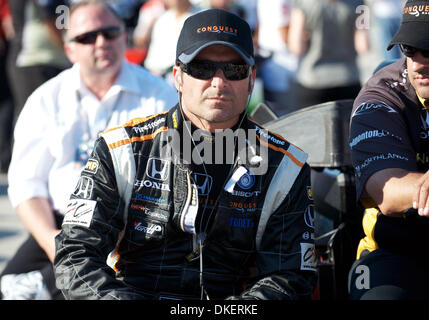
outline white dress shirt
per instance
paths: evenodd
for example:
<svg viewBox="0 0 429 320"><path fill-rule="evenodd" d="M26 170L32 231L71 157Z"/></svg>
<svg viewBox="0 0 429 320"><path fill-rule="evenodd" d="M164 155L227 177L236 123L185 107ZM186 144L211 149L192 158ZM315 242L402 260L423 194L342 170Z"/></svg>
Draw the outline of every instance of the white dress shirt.
<svg viewBox="0 0 429 320"><path fill-rule="evenodd" d="M258 43L261 53L265 55L271 54L271 57L264 62L261 66L260 75L263 80L265 88L271 91L283 92L288 90L290 83L295 77L298 66L298 58L290 52L280 33L279 28L286 27L290 25L290 16L293 0L270 0L269 6L266 1L258 0L257 5L257 10L259 26L258 33Z"/></svg>
<svg viewBox="0 0 429 320"><path fill-rule="evenodd" d="M99 132L115 126L121 125L133 118L142 117L166 111L177 103L177 92L161 78L154 76L144 68L130 64L124 60L119 74L115 82L103 98L99 100L86 87L81 79L78 64L64 71L41 86L29 97L16 123L14 134L15 139L12 158L8 174L9 186L8 192L11 203L14 207L26 200L36 197L42 197L50 200L54 209L62 212L78 180L84 159L79 160L79 148L86 145L92 146Z"/></svg>
<svg viewBox="0 0 429 320"><path fill-rule="evenodd" d="M146 58L144 64L146 68L157 74L161 75L165 73L173 66L175 65L176 53L176 44L185 20L194 13L196 13L200 8L191 7L188 12L186 12L178 16L174 10L170 9L163 13L155 22L151 35L151 40Z"/></svg>

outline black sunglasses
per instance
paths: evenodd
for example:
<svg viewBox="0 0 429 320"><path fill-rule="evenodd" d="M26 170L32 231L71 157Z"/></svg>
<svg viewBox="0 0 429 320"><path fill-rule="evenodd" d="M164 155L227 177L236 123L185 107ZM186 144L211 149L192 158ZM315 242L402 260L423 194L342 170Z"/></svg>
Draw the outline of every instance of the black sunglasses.
<svg viewBox="0 0 429 320"><path fill-rule="evenodd" d="M106 27L98 29L93 31L87 32L70 39L71 42L76 42L82 44L94 44L99 34L102 34L105 39L108 40L112 40L117 38L121 35L122 31L122 28L118 26L109 26L111 27Z"/></svg>
<svg viewBox="0 0 429 320"><path fill-rule="evenodd" d="M242 80L248 77L249 75L250 66L247 64L231 62L224 62L202 61L191 61L190 63L186 64L179 62L180 68L186 73L195 78L203 80L207 80L212 78L215 74L218 69L222 70L227 80L237 81L238 80Z"/></svg>
<svg viewBox="0 0 429 320"><path fill-rule="evenodd" d="M424 58L429 58L429 50L422 50L408 45L400 44L400 48L404 55L411 58L418 52L420 52Z"/></svg>

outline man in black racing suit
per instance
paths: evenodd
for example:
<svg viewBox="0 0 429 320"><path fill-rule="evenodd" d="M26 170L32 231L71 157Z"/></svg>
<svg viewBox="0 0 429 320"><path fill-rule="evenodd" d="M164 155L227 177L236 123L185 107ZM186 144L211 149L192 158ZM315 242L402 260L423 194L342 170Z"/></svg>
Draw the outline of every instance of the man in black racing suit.
<svg viewBox="0 0 429 320"><path fill-rule="evenodd" d="M168 112L141 119L134 119L123 126L105 132L96 142L94 151L69 202L61 232L56 239L56 255L54 263L57 284L67 299L273 299L310 299L314 289L316 277L315 269L313 211L310 186L310 172L305 153L279 136L269 132L247 118L245 108L255 77L252 40L249 26L240 18L223 10L211 9L199 13L186 20L178 42L174 80L182 102ZM193 111L190 102L197 104L194 93L202 87L204 101ZM208 105L213 119L195 116ZM210 28L221 32L206 32ZM223 153L220 159L212 156Z"/></svg>

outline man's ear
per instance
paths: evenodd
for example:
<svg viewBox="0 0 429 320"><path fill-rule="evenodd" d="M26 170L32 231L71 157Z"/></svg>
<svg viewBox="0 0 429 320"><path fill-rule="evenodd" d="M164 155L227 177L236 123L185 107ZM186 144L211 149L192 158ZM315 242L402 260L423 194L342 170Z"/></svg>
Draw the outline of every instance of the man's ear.
<svg viewBox="0 0 429 320"><path fill-rule="evenodd" d="M253 67L253 70L249 78L249 82L248 91L249 94L252 93L254 86L256 75L256 71Z"/></svg>
<svg viewBox="0 0 429 320"><path fill-rule="evenodd" d="M76 61L74 49L75 43L71 42L65 42L64 45L64 50L67 56L70 61L70 62L75 63Z"/></svg>
<svg viewBox="0 0 429 320"><path fill-rule="evenodd" d="M182 74L179 66L174 66L173 68L173 72L174 84L178 92L181 92L182 90Z"/></svg>

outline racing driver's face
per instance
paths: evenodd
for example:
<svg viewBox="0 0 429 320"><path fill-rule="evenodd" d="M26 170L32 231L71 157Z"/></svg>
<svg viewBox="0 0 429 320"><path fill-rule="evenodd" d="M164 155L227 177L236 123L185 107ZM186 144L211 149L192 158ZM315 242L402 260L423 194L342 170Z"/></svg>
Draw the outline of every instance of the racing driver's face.
<svg viewBox="0 0 429 320"><path fill-rule="evenodd" d="M233 127L238 121L240 115L244 110L247 104L248 97L252 89L252 84L255 77L255 71L249 71L250 67L246 69L248 73L242 73L244 75L237 80L228 80L223 71L219 68L209 79L200 79L189 74L182 70L180 66L175 66L173 73L176 87L181 94L182 109L187 119L199 128L213 132L217 129L225 129ZM226 46L220 45L213 45L204 49L195 57L193 61L212 62L227 62L245 65L245 63L239 54L234 50Z"/></svg>
<svg viewBox="0 0 429 320"><path fill-rule="evenodd" d="M407 62L408 76L411 83L414 88L419 96L424 99L429 99L429 57L425 57L420 51L417 51L413 57L407 57Z"/></svg>

